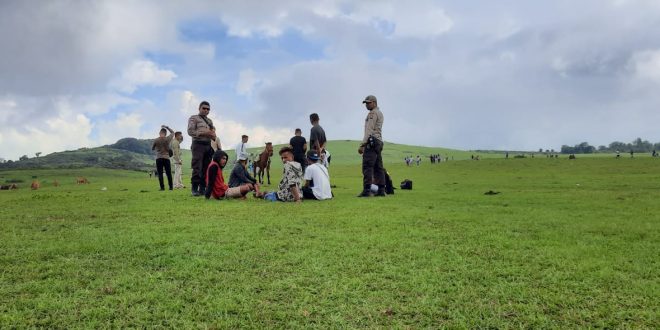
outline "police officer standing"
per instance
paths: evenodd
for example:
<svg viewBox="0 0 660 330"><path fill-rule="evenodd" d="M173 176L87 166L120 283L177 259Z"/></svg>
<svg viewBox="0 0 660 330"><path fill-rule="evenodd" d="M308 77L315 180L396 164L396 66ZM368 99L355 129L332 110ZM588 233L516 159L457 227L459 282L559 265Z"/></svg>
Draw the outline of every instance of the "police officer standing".
<svg viewBox="0 0 660 330"><path fill-rule="evenodd" d="M363 192L357 197L370 197L374 195L370 190L371 184L374 183L379 187L376 196L386 196L385 189L385 172L383 166L381 153L383 148L382 128L384 117L378 106L376 97L372 95L368 95L363 102L369 112L366 118L365 123L364 136L357 153L362 154L363 160L362 164L363 180Z"/></svg>
<svg viewBox="0 0 660 330"><path fill-rule="evenodd" d="M211 146L211 141L216 139L216 136L212 120L207 117L210 111L210 104L206 101L202 101L199 106L199 111L198 115L194 115L189 118L187 134L192 138L191 150L192 154L191 166L192 170L191 184L192 196L200 196L204 195L206 184L205 178L206 174L206 170L211 160L213 154L213 150Z"/></svg>

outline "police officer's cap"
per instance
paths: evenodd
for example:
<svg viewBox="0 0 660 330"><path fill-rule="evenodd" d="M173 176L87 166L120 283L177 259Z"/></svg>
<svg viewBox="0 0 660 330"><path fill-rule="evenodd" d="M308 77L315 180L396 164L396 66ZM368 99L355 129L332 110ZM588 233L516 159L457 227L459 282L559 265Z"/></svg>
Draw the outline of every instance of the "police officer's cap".
<svg viewBox="0 0 660 330"><path fill-rule="evenodd" d="M377 103L377 98L373 95L368 95L364 100L362 103L372 102Z"/></svg>

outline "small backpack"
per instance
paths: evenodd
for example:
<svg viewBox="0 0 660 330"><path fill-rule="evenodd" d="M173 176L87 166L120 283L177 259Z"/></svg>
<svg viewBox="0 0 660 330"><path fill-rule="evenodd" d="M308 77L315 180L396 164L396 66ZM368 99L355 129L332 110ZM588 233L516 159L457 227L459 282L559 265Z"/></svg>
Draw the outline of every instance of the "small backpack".
<svg viewBox="0 0 660 330"><path fill-rule="evenodd" d="M412 190L413 182L411 180L405 179L407 180L402 181L400 187L405 190Z"/></svg>

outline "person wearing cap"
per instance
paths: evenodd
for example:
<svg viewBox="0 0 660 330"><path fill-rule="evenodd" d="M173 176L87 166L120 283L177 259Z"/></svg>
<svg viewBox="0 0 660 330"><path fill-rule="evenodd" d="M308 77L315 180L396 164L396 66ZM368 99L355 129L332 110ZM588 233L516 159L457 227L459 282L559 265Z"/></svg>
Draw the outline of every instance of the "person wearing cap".
<svg viewBox="0 0 660 330"><path fill-rule="evenodd" d="M230 188L245 186L249 187L249 191L254 191L256 197L262 197L259 189L260 187L256 180L250 175L247 169L247 165L248 157L244 155L239 156L237 164L234 167L230 175L229 184L228 184Z"/></svg>
<svg viewBox="0 0 660 330"><path fill-rule="evenodd" d="M191 151L192 155L191 164L192 171L191 180L191 190L193 196L200 196L204 194L206 189L206 171L211 161L213 154L213 150L211 146L211 141L215 140L216 136L212 120L208 116L210 109L210 104L206 101L202 101L199 106L199 111L198 115L194 115L189 118L187 132L192 139Z"/></svg>
<svg viewBox="0 0 660 330"><path fill-rule="evenodd" d="M376 196L386 196L385 187L385 172L383 167L382 156L383 143L382 132L382 126L384 121L384 117L378 106L376 97L372 95L368 95L362 102L366 107L369 112L365 120L364 135L357 153L362 154L363 160L362 164L363 180L363 191L357 197L370 197L374 195L370 189L372 182L378 186Z"/></svg>
<svg viewBox="0 0 660 330"><path fill-rule="evenodd" d="M327 167L319 163L319 154L314 150L307 151L307 159L308 165L303 176L305 183L302 189L304 199L321 200L331 199L333 197L331 189L329 174Z"/></svg>
<svg viewBox="0 0 660 330"><path fill-rule="evenodd" d="M249 155L247 142L248 142L249 137L246 135L242 135L241 140L241 142L237 144L235 149L236 153L237 161L242 156L246 156L246 160Z"/></svg>

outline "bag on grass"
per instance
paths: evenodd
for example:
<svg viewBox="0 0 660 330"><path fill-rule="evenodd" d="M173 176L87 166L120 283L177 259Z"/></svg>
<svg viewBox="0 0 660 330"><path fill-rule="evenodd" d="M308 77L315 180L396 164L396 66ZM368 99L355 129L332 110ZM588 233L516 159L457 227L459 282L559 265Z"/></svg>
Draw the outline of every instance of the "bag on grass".
<svg viewBox="0 0 660 330"><path fill-rule="evenodd" d="M405 190L412 190L413 182L411 180L405 179L407 180L402 181L400 187Z"/></svg>

